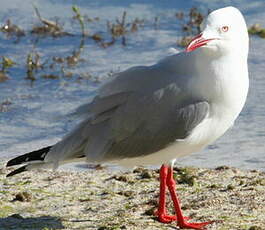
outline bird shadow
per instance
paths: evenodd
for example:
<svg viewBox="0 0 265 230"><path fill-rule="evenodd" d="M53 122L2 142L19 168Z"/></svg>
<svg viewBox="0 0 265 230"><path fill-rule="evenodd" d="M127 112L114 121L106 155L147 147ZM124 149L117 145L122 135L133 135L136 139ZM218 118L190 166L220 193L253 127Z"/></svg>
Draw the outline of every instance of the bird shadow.
<svg viewBox="0 0 265 230"><path fill-rule="evenodd" d="M12 215L4 218L0 218L0 229L3 230L11 230L9 229L15 230L19 230L23 229L30 230L42 230L45 228L59 229L63 229L65 228L58 217L49 216L31 217L23 217L18 214L14 214Z"/></svg>

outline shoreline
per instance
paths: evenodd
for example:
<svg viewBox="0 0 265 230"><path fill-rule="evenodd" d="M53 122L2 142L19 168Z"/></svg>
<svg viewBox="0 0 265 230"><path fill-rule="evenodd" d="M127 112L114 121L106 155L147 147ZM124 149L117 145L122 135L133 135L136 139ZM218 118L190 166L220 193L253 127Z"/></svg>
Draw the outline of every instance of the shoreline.
<svg viewBox="0 0 265 230"><path fill-rule="evenodd" d="M104 167L98 167L81 172L60 170L55 172L47 170L30 171L8 178L4 177L9 170L0 167L0 229L32 229L36 230L67 229L112 230L126 229L133 230L144 229L148 230L169 229L176 229L176 223L162 224L157 221L153 214L157 205L159 185L157 169L137 168L129 172L111 171ZM177 182L177 189L185 215L191 217L191 221L198 222L212 220L217 220L206 229L220 229L225 230L240 229L255 230L264 229L265 221L265 172L254 170L249 171L223 166L215 169L211 169L187 167L176 167L174 171ZM173 213L172 202L168 212Z"/></svg>

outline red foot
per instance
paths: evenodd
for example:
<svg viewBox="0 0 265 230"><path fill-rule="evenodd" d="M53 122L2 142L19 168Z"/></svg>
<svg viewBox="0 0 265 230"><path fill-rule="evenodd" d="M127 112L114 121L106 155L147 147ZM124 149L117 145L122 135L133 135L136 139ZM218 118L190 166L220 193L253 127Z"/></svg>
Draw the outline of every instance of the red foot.
<svg viewBox="0 0 265 230"><path fill-rule="evenodd" d="M181 228L195 229L199 230L203 230L207 229L204 227L207 226L207 225L212 223L215 221L208 221L210 222L194 223L190 223L186 222L178 223L177 227L178 225Z"/></svg>
<svg viewBox="0 0 265 230"><path fill-rule="evenodd" d="M158 217L159 222L166 223L170 223L177 220L177 217L175 216L166 214L160 213L157 211L153 214ZM191 218L189 217L184 217L184 220L188 220Z"/></svg>
<svg viewBox="0 0 265 230"><path fill-rule="evenodd" d="M177 217L176 216L166 215L158 215L158 218L159 222L166 223L171 223L172 221L176 221Z"/></svg>

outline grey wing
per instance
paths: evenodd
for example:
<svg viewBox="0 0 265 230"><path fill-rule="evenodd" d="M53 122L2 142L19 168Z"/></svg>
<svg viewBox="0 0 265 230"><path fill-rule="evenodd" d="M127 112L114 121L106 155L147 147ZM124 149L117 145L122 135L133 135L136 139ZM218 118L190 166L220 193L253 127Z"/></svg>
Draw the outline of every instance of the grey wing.
<svg viewBox="0 0 265 230"><path fill-rule="evenodd" d="M133 74L142 77L142 79L135 79L142 82L139 87L139 82L119 88L118 85L123 79L116 79L112 82L114 90L110 90L111 85L107 85L107 91L105 87L91 106L91 112L95 115L89 122L95 127L94 136L86 144L84 151L90 161L105 161L126 158L137 157L153 153L171 144L177 139L185 139L191 132L207 115L209 111L209 106L208 102L194 98L183 87L179 87L179 85L175 78L162 76L155 70L146 69L141 67L133 70L137 72ZM142 71L148 75L152 75L152 78L145 78ZM124 84L131 81L125 79ZM160 78L157 81L156 77ZM86 131L91 131L91 128Z"/></svg>
<svg viewBox="0 0 265 230"><path fill-rule="evenodd" d="M101 160L111 160L136 157L151 154L164 148L177 140L175 139L184 139L189 136L192 131L207 115L209 111L209 106L208 102L204 101L185 100L184 98L177 100L177 96L182 97L171 85L170 87L163 89L163 95L159 99L154 95L143 98L137 98L133 95L122 105L117 108L109 118L104 125L106 128L105 148L99 152L95 151L98 146L88 144L85 152L90 159Z"/></svg>
<svg viewBox="0 0 265 230"><path fill-rule="evenodd" d="M175 74L160 67L156 69L156 67L137 67L121 73L114 79L101 88L98 95L89 106L88 118L84 121L73 131L60 142L53 147L46 160L57 161L69 158L74 158L85 154L89 161L105 161L126 158L136 157L153 153L169 145L177 139L185 139L191 132L207 115L209 110L209 106L208 102L192 97L185 89L185 83L181 82L181 77L176 78Z"/></svg>

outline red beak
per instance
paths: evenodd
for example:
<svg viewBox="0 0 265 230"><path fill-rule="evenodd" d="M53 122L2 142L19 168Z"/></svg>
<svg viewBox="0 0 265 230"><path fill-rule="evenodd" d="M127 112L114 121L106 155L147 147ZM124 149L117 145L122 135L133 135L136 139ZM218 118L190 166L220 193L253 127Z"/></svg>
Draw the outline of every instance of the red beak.
<svg viewBox="0 0 265 230"><path fill-rule="evenodd" d="M193 38L189 44L186 48L186 52L190 52L202 46L206 45L209 41L214 40L216 39L214 38L210 39L206 39L202 37L202 33Z"/></svg>

